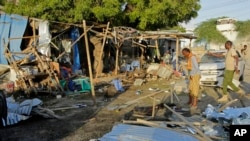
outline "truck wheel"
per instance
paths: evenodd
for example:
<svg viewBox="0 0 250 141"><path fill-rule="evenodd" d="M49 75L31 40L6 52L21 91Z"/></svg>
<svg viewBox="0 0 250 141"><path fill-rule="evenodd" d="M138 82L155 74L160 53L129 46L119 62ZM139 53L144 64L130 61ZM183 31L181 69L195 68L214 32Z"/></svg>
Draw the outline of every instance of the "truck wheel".
<svg viewBox="0 0 250 141"><path fill-rule="evenodd" d="M3 123L2 118L6 123L7 117L7 109L6 98L4 93L1 89L0 92L0 127L3 127Z"/></svg>

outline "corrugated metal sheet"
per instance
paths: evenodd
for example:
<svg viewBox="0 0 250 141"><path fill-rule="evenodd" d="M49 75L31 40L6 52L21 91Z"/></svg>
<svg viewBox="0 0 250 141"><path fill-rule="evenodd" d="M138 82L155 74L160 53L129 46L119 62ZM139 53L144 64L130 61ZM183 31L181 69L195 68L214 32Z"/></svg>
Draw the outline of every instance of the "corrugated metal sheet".
<svg viewBox="0 0 250 141"><path fill-rule="evenodd" d="M98 140L103 141L199 141L195 137L187 135L188 134L183 134L173 131L160 128L156 128L150 127L141 126L122 124L118 124L114 126L111 132L106 134L101 138Z"/></svg>
<svg viewBox="0 0 250 141"><path fill-rule="evenodd" d="M7 14L1 14L0 17L0 63L3 64L7 64L7 60L5 58L4 53L4 49L5 43L9 42L8 41L8 38L20 38L20 39L11 40L9 45L9 49L14 52L19 52L21 51L20 47L21 45L22 39L19 37L23 37L27 25L28 19L22 16L14 14L9 15ZM21 58L16 58L19 59Z"/></svg>

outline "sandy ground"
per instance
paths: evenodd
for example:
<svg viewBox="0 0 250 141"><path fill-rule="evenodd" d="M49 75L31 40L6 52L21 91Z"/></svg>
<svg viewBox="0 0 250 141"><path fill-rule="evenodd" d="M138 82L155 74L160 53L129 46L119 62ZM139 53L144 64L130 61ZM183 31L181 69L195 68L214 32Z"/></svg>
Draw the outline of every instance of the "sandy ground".
<svg viewBox="0 0 250 141"><path fill-rule="evenodd" d="M152 105L152 98L148 98L138 101L137 103L125 108L117 110L109 110L122 104L155 92L148 89L151 88L158 88L163 91L157 95L156 98L156 102L160 103L165 96L169 95L169 93L163 92L165 91L169 91L171 87L170 82L173 81L182 81L180 80L173 80L159 79L159 80L148 82L141 86L131 86L124 92L114 97L109 99L109 101L104 101L103 94L97 94L97 106L94 107L90 94L69 95L59 99L48 97L41 97L44 101L44 107L51 109L66 107L76 104L86 104L87 107L78 108L63 110L56 110L55 113L63 118L61 119L47 119L37 116L31 118L18 124L0 129L0 137L2 141L88 141L91 139L96 139L101 137L112 129L113 125L120 122L124 119L126 113L130 112L135 106L148 106ZM221 96L219 88L205 87L201 91L202 97L198 105L203 112L208 104L217 105L216 100ZM177 93L180 100L179 104L183 107L188 106L184 104L187 102L187 94L183 93ZM249 92L250 84L243 83L242 87ZM246 107L250 105L249 99L245 98L243 102ZM231 92L231 96L235 99L239 96ZM242 102L236 102L234 106L242 106ZM160 113L165 113L159 110L156 116L164 116ZM143 92L139 95L135 94L137 90L141 90ZM165 102L170 102L168 98Z"/></svg>

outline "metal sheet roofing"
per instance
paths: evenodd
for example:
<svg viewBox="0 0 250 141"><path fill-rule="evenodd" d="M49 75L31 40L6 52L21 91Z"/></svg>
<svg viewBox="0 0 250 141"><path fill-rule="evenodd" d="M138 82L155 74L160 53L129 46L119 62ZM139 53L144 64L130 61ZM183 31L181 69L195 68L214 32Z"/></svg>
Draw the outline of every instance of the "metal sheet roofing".
<svg viewBox="0 0 250 141"><path fill-rule="evenodd" d="M98 140L103 141L197 141L199 140L190 135L184 134L177 132L165 129L159 128L149 127L133 125L123 124L118 124L114 126L111 132L106 134L101 138Z"/></svg>

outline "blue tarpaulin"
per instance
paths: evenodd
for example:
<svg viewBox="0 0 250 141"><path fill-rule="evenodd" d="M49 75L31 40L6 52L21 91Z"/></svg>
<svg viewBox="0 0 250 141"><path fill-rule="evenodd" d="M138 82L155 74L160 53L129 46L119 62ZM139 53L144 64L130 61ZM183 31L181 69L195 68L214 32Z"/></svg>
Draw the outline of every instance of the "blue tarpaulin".
<svg viewBox="0 0 250 141"><path fill-rule="evenodd" d="M5 58L4 53L5 45L9 40L8 38L18 38L23 37L25 31L27 26L28 18L26 18L22 16L14 14L9 15L7 14L1 14L0 17L0 64L7 64L7 60ZM10 40L9 46L9 49L14 52L21 52L21 45L22 39L13 39L15 40ZM17 58L15 59L19 59L21 58Z"/></svg>
<svg viewBox="0 0 250 141"><path fill-rule="evenodd" d="M75 72L80 69L80 58L79 53L78 44L75 44L73 47L73 61L74 59L73 68L73 72ZM78 28L73 28L71 31L71 38L73 41L73 42L77 40L79 37L80 36Z"/></svg>
<svg viewBox="0 0 250 141"><path fill-rule="evenodd" d="M9 36L11 20L10 16L5 14L1 14L0 17L0 63L3 64L7 64L7 61L4 55L4 52L5 44L8 40Z"/></svg>

